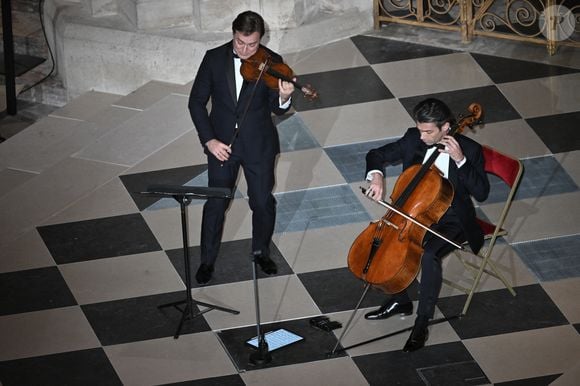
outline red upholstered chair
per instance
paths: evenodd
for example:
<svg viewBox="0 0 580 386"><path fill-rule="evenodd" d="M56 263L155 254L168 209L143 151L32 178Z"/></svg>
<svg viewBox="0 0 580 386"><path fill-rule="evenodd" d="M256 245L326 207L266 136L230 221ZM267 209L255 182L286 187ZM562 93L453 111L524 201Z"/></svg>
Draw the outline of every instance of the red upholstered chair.
<svg viewBox="0 0 580 386"><path fill-rule="evenodd" d="M477 254L469 253L477 257L475 260L468 259L462 254L469 251L468 247L464 252L456 251L456 255L465 267L473 276L472 286L469 288L444 278L444 283L452 287L464 292L468 295L461 314L466 314L467 310L484 274L492 276L501 281L514 297L516 293L508 281L497 268L492 258L495 245L498 238L507 235L508 230L504 229L504 224L516 192L523 173L523 165L520 160L501 153L489 147L484 145L483 148L485 163L485 171L498 177L508 186L509 192L500 215L498 219L494 219L493 224L478 218L478 222L484 232L487 243Z"/></svg>

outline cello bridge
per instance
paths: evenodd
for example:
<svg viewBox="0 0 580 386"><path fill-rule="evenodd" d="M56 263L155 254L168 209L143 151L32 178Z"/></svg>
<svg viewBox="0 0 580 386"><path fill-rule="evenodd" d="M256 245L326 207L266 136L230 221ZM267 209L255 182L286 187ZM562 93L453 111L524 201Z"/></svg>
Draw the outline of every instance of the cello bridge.
<svg viewBox="0 0 580 386"><path fill-rule="evenodd" d="M383 218L382 221L383 222L387 225L394 228L394 229L398 230L400 228L397 225L391 222L386 219Z"/></svg>

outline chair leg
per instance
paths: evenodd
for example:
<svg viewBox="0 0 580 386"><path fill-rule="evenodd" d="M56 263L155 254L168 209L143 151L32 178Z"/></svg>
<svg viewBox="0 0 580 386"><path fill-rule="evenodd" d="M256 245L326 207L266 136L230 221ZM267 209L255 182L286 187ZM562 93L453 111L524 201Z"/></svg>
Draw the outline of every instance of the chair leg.
<svg viewBox="0 0 580 386"><path fill-rule="evenodd" d="M465 315L469 307L472 300L474 294L477 288L482 277L483 273L487 271L484 267L489 266L493 272L488 272L493 276L499 279L513 296L516 296L515 290L513 288L499 271L495 265L488 256L478 256L482 258L482 262L474 281L473 285L469 293L463 309L462 314Z"/></svg>

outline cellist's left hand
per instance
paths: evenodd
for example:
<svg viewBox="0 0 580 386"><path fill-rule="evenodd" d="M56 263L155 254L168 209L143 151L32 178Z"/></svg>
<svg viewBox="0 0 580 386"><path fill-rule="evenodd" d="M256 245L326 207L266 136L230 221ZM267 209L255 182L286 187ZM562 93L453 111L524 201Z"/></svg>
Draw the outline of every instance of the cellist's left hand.
<svg viewBox="0 0 580 386"><path fill-rule="evenodd" d="M460 146L456 139L452 136L446 135L440 140L442 141L438 142L446 147L438 150L443 153L448 153L451 159L457 163L463 160L464 155Z"/></svg>

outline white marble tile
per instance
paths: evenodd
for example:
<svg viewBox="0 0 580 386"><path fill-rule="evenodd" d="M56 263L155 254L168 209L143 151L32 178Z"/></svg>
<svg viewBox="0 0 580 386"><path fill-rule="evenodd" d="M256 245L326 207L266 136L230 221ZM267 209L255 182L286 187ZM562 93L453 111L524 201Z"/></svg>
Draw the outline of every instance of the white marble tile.
<svg viewBox="0 0 580 386"><path fill-rule="evenodd" d="M260 278L258 281L260 309L260 318L262 323L319 315L320 311L298 278L294 275ZM254 302L254 291L253 280L240 282L192 289L192 295L194 299L240 311L240 314L236 315L216 310L211 311L204 315L212 329L217 330L247 325L256 324L256 316Z"/></svg>
<svg viewBox="0 0 580 386"><path fill-rule="evenodd" d="M477 127L473 130L466 129L463 134L475 140L479 143L493 148L496 150L512 157L521 159L542 156L552 154L548 148L529 126L524 120L513 120L487 124Z"/></svg>
<svg viewBox="0 0 580 386"><path fill-rule="evenodd" d="M393 94L398 98L442 92L490 85L494 83L468 53L453 53L455 54L442 55L416 59L376 64L372 66L378 75Z"/></svg>
<svg viewBox="0 0 580 386"><path fill-rule="evenodd" d="M152 154L141 162L127 170L126 174L130 174L160 170L196 165L207 164L207 158L199 141L196 130L190 130L185 133L173 141Z"/></svg>
<svg viewBox="0 0 580 386"><path fill-rule="evenodd" d="M174 207L155 210L146 210L141 213L147 224L150 228L161 246L163 250L168 250L183 247L181 216L179 205ZM201 224L202 205L198 204L191 204L187 206L188 230L189 246L199 245Z"/></svg>
<svg viewBox="0 0 580 386"><path fill-rule="evenodd" d="M348 252L353 242L363 228L363 224L348 224L333 227L310 229L298 232L287 232L275 234L273 240L276 245L294 272L299 273L347 267L347 262Z"/></svg>
<svg viewBox="0 0 580 386"><path fill-rule="evenodd" d="M478 338L463 340L463 343L492 383L506 382L512 380L531 378L551 374L557 374L565 372L577 364L580 356L580 337L572 325L560 326Z"/></svg>
<svg viewBox="0 0 580 386"><path fill-rule="evenodd" d="M497 244L492 252L492 260L498 270L512 287L535 284L539 281L519 257L513 248L506 244ZM454 252L447 256L443 261L443 275L445 279L452 281L466 288L471 288L474 282L474 278L475 272L463 265ZM484 273L476 290L475 297L480 292L505 288L502 282L498 279L490 275ZM451 296L464 293L448 285L444 285L441 290L440 296ZM475 257L467 252L457 252L470 262L477 264L481 264L481 258Z"/></svg>
<svg viewBox="0 0 580 386"><path fill-rule="evenodd" d="M119 106L132 108L141 110L145 110L169 95L176 92L183 94L183 86L178 84L154 80L148 82L134 91L114 102L114 105Z"/></svg>
<svg viewBox="0 0 580 386"><path fill-rule="evenodd" d="M69 307L9 315L0 317L0 340L2 344L2 350L0 350L0 361L17 359L85 349L100 347L98 340L80 307Z"/></svg>
<svg viewBox="0 0 580 386"><path fill-rule="evenodd" d="M345 180L323 149L319 148L283 153L282 153L278 159L276 166L276 180L275 193L285 192L333 185L344 184Z"/></svg>
<svg viewBox="0 0 580 386"><path fill-rule="evenodd" d="M10 272L52 266L56 264L50 253L36 229L31 229L20 237L3 245L0 249L0 272Z"/></svg>
<svg viewBox="0 0 580 386"><path fill-rule="evenodd" d="M164 251L156 251L147 253L117 257L60 265L59 268L68 286L79 304L87 304L184 290L183 282L166 255Z"/></svg>
<svg viewBox="0 0 580 386"><path fill-rule="evenodd" d="M139 110L111 105L104 108L97 113L87 118L86 121L94 123L99 128L99 132L103 134L115 129L136 115L140 113L140 110Z"/></svg>
<svg viewBox="0 0 580 386"><path fill-rule="evenodd" d="M138 212L137 207L119 178L113 178L91 192L75 201L61 211L58 212L43 221L41 225L47 225L88 220L97 218L110 217L122 215L131 214Z"/></svg>
<svg viewBox="0 0 580 386"><path fill-rule="evenodd" d="M413 121L401 104L395 99L378 101L299 112L300 116L316 139L323 147L370 141L385 138L400 137L407 128L414 125Z"/></svg>
<svg viewBox="0 0 580 386"><path fill-rule="evenodd" d="M57 116L45 117L11 139L10 146L0 148L0 163L12 168L39 173L67 157L90 145L101 137L105 135L130 118L135 112L130 110L106 106L91 120L85 121Z"/></svg>
<svg viewBox="0 0 580 386"><path fill-rule="evenodd" d="M236 370L215 334L211 331L194 334L181 335L178 340L170 337L111 346L105 347L104 350L124 385L155 385L235 374Z"/></svg>
<svg viewBox="0 0 580 386"><path fill-rule="evenodd" d="M296 53L284 54L284 60L293 70L297 77L299 83L300 81L300 74L308 74L363 66L367 66L368 62L350 39L342 39L342 40L318 47L305 50ZM315 89L315 85L312 85Z"/></svg>
<svg viewBox="0 0 580 386"><path fill-rule="evenodd" d="M0 216L0 228L4 230L0 234L0 246L7 242L16 238L29 231L50 217L119 175L126 168L113 165L71 158L68 158L59 163L15 189L4 195L0 201L0 212L4 215Z"/></svg>
<svg viewBox="0 0 580 386"><path fill-rule="evenodd" d="M510 232L506 237L509 243L536 240L546 238L580 233L580 224L577 220L580 215L580 207L577 203L580 196L580 192L575 192L534 198L518 200L513 202L505 222L505 226ZM481 207L488 218L498 219L504 204L488 204Z"/></svg>
<svg viewBox="0 0 580 386"><path fill-rule="evenodd" d="M180 208L178 207L155 210L148 210L141 212L144 218L156 237L163 249L168 250L166 249L183 248ZM223 234L222 241L241 240L239 239L251 238L251 212L248 204L245 199L234 199L226 215ZM187 207L188 221L188 233L190 246L199 245L201 224L203 205L203 200L202 202Z"/></svg>
<svg viewBox="0 0 580 386"><path fill-rule="evenodd" d="M52 165L65 156L58 153L54 153L55 150L66 150L60 148L61 144L66 141L67 137L74 135L80 125L90 125L78 120L54 117L45 117L30 126L25 130L10 138L9 141L0 146L0 165L18 170L34 173L39 173L47 168L47 164Z"/></svg>
<svg viewBox="0 0 580 386"><path fill-rule="evenodd" d="M513 106L520 114L524 118L530 118L578 111L578 106L580 106L580 95L578 91L580 88L580 73L571 74L500 84L497 86Z"/></svg>
<svg viewBox="0 0 580 386"><path fill-rule="evenodd" d="M50 115L56 117L62 117L82 120L86 120L95 115L100 113L101 110L105 109L122 97L120 95L96 91L89 91L82 95L78 96L61 108L52 112Z"/></svg>
<svg viewBox="0 0 580 386"><path fill-rule="evenodd" d="M33 172L29 172L18 170L6 168L2 168L0 171L0 199L5 194L11 190L16 188L30 179L36 176L38 173Z"/></svg>
<svg viewBox="0 0 580 386"><path fill-rule="evenodd" d="M96 142L77 153L75 157L123 165L132 166L142 161L163 147L172 142L194 127L187 111L187 98L183 96L170 95L146 110L136 115L127 121L117 129L102 137Z"/></svg>

